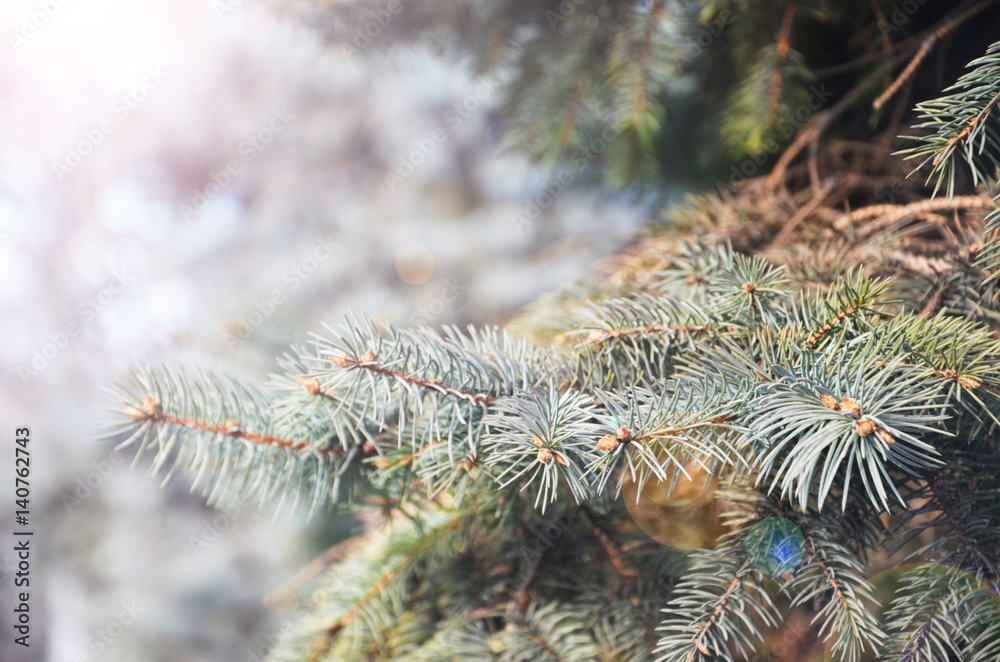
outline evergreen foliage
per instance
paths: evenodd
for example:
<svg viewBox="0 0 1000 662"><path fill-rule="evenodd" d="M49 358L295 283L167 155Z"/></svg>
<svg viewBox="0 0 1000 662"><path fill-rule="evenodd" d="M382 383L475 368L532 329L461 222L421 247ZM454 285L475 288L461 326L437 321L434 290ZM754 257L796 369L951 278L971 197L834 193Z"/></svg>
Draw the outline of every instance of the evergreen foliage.
<svg viewBox="0 0 1000 662"><path fill-rule="evenodd" d="M597 278L532 305L506 329L397 329L354 316L282 358L279 371L259 390L210 375L142 367L121 389L112 436L152 457L153 474L185 472L213 504L238 497L301 506L316 518L337 507L374 521L319 578L305 617L271 655L274 661L337 660L592 660L690 662L778 659L774 637L792 612L813 619L806 638L827 643L832 660L995 661L1000 653L1000 511L997 444L1000 419L1000 306L995 281L1000 217L987 190L997 164L998 48L995 43L942 98L918 104L917 146L906 152L937 182L929 191L902 177L912 166L888 155L922 62L937 43L990 8L990 2L969 2L934 14L935 22L897 41L889 7L876 2L607 2L456 2L410 6L399 30L452 24L484 70L504 60L513 66L509 132L533 153L556 158L587 137L586 125L611 112L618 137L607 163L613 182L639 175L664 137L668 91L690 71L702 74L706 96L716 93L711 68L723 56L741 64L721 88L718 141L738 156L770 152L769 141L789 145L767 175L696 197L667 214L649 238ZM855 53L841 68L856 76L836 104L781 137L778 133L816 76L804 44L816 26L856 30ZM654 541L637 524L632 502L659 490L697 512L706 493L724 530L712 544L691 550ZM752 533L762 520L787 518L803 535L797 564L771 577L754 561ZM882 126L890 140L819 140L859 98L881 108L898 93L898 112ZM669 55L725 11L731 16L715 50L692 63ZM874 575L909 560L890 589ZM322 14L336 34L352 5ZM556 29L546 22L570 5Z"/></svg>

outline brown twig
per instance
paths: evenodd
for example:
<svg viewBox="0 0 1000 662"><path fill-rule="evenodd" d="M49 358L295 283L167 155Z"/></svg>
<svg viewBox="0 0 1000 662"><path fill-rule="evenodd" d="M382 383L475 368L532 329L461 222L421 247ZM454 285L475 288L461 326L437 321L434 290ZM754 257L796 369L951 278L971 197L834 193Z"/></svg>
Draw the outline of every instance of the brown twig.
<svg viewBox="0 0 1000 662"><path fill-rule="evenodd" d="M517 590L507 605L505 613L505 618L508 623L512 623L518 614L522 614L526 611L531 599L531 592L538 577L545 558L548 547L537 552L525 576Z"/></svg>
<svg viewBox="0 0 1000 662"><path fill-rule="evenodd" d="M273 607L285 601L335 561L347 554L361 542L366 539L362 536L353 536L330 547L318 556L283 585L274 591L264 599L263 604L268 607Z"/></svg>
<svg viewBox="0 0 1000 662"><path fill-rule="evenodd" d="M808 554L807 561L814 560L820 568L825 578L828 585L830 586L841 605L850 612L849 606L841 588L838 582L825 562L820 558L811 542L805 541L805 549ZM855 623L853 618L849 618L853 634L856 639L860 638L860 634Z"/></svg>
<svg viewBox="0 0 1000 662"><path fill-rule="evenodd" d="M802 150L813 141L818 140L829 124L860 98L871 86L897 63L907 56L909 52L902 52L869 74L853 88L836 104L828 110L817 113L801 127L793 142L782 154L767 180L767 186L773 190L777 190L782 181L789 166Z"/></svg>
<svg viewBox="0 0 1000 662"><path fill-rule="evenodd" d="M833 318L828 321L823 327L813 333L808 337L807 342L810 346L815 345L823 336L847 317L860 308L860 304L854 304L839 313Z"/></svg>
<svg viewBox="0 0 1000 662"><path fill-rule="evenodd" d="M155 399L147 395L142 407L129 407L123 413L128 417L139 422L164 423L223 436L234 439L242 439L260 445L271 445L289 449L297 452L309 449L321 455L339 456L347 452L347 448L314 448L312 441L298 441L277 436L241 429L237 421L233 420L218 424L187 417L166 413ZM369 442L364 445L363 452L368 456L373 455L377 452L374 446Z"/></svg>
<svg viewBox="0 0 1000 662"><path fill-rule="evenodd" d="M701 335L713 332L725 332L730 330L726 327L657 324L640 327L622 328L606 330L594 330L589 332L585 342L589 344L597 344L612 339L618 339L624 336L663 333L672 331L697 335Z"/></svg>
<svg viewBox="0 0 1000 662"><path fill-rule="evenodd" d="M653 38L655 33L657 20L662 9L662 0L654 0L650 9L647 21L647 27L638 61L639 73L638 95L633 105L632 114L632 121L636 128L640 127L645 114L647 99L647 86L649 61L651 57L654 43Z"/></svg>
<svg viewBox="0 0 1000 662"><path fill-rule="evenodd" d="M953 31L967 21L983 11L997 0L982 0L962 12L946 20L923 40L917 52L904 70L895 80L873 103L873 108L878 111L902 86L914 73L940 39Z"/></svg>
<svg viewBox="0 0 1000 662"><path fill-rule="evenodd" d="M699 632L692 643L703 654L708 655L709 652L703 641L704 635L715 623L728 604L732 599L734 594L742 585L743 580L746 574L751 570L752 566L751 562L748 558L737 571L714 610L707 623L699 627ZM688 659L693 659L693 650Z"/></svg>
<svg viewBox="0 0 1000 662"><path fill-rule="evenodd" d="M986 118L989 114L1000 102L1000 93L998 93L975 117L971 118L959 134L949 139L941 153L936 156L932 163L936 166L944 158L955 143L963 139L972 132L975 127Z"/></svg>
<svg viewBox="0 0 1000 662"><path fill-rule="evenodd" d="M880 31L882 35L883 56L887 59L891 56L893 46L887 30L882 30L880 26L888 24L887 18L878 1L879 0L868 0L876 20L876 24L880 27Z"/></svg>
<svg viewBox="0 0 1000 662"><path fill-rule="evenodd" d="M650 577L655 579L659 577L627 568L622 559L621 553L609 536L593 522L591 522L591 530L600 542L616 571L621 578L620 586L625 588L631 603L635 609L638 617L643 624L648 643L651 649L655 648L656 642L652 627L647 621L643 614L641 605L632 580L639 577Z"/></svg>
<svg viewBox="0 0 1000 662"><path fill-rule="evenodd" d="M435 379L427 379L397 371L382 365L377 362L373 352L369 350L363 357L357 358L342 354L330 355L329 359L337 366L349 369L355 368L362 369L426 389L435 391L470 403L479 406L488 407L494 404L496 399L491 396L480 393L471 393L456 387L447 385Z"/></svg>
<svg viewBox="0 0 1000 662"><path fill-rule="evenodd" d="M856 226L859 221L878 218L877 222L869 223L862 228L859 237L867 236L909 216L917 216L944 210L977 209L993 209L995 204L991 199L980 196L970 195L951 198L941 198L924 200L904 205L882 204L865 207L855 210L836 221L835 228L841 231L845 230L852 224Z"/></svg>
<svg viewBox="0 0 1000 662"><path fill-rule="evenodd" d="M556 143L559 149L564 149L569 143L575 133L579 112L584 98L585 84L582 82L575 87L566 116L565 120L560 130Z"/></svg>
<svg viewBox="0 0 1000 662"><path fill-rule="evenodd" d="M767 120L769 126L773 127L776 123L782 85L785 61L790 48L790 37L798 7L798 0L790 0L786 7L785 12L777 40L777 56L768 103Z"/></svg>
<svg viewBox="0 0 1000 662"><path fill-rule="evenodd" d="M835 184L834 180L828 180L822 187L819 195L815 195L810 202L789 219L769 244L773 246L780 246L787 242L796 228L800 225L802 221L817 210L827 198L832 191Z"/></svg>

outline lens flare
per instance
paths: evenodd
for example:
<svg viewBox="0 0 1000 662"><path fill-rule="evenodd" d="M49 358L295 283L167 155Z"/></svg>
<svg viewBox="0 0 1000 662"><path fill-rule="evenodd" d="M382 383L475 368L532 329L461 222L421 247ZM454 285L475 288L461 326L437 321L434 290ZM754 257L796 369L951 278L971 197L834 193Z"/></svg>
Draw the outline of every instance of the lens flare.
<svg viewBox="0 0 1000 662"><path fill-rule="evenodd" d="M397 274L404 282L414 285L420 285L431 279L435 269L435 261L431 252L423 246L416 245L403 248L397 256L396 265Z"/></svg>
<svg viewBox="0 0 1000 662"><path fill-rule="evenodd" d="M757 570L766 575L776 577L791 571L801 564L805 556L804 536L798 526L789 520L781 517L769 517L755 524L748 533L746 543L748 558Z"/></svg>
<svg viewBox="0 0 1000 662"><path fill-rule="evenodd" d="M627 510L635 523L648 535L659 542L672 548L686 550L702 549L716 545L728 534L735 530L737 526L727 522L724 516L733 509L719 498L719 482L701 463L689 462L682 471L672 467L666 471L666 480L650 480L640 489L628 475L622 488Z"/></svg>

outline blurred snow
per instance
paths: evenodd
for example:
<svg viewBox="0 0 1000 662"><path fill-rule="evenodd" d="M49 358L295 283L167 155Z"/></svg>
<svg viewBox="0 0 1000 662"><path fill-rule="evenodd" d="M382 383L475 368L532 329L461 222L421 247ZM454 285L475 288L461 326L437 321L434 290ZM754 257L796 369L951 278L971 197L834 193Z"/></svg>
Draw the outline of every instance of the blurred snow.
<svg viewBox="0 0 1000 662"><path fill-rule="evenodd" d="M1 660L236 660L272 636L286 615L263 607L260 601L317 553L304 542L301 517L276 520L243 509L225 527L181 477L165 489L95 438L108 400L98 387L123 378L135 357L211 368L259 382L274 365L272 356L352 309L395 324L498 323L534 296L582 276L592 261L617 251L641 228L644 211L606 196L571 190L560 193L527 226L515 222L545 190L546 176L496 143L498 98L456 63L417 49L370 61L325 50L316 36L259 4L232 2L221 17L213 0L73 0L66 3L4 0L0 22L9 43L0 50L0 142L0 350L3 435L29 424L33 441L33 525L37 532L32 582L33 644L29 651L0 638ZM433 256L433 275L419 285L407 284L396 270L400 251L417 245ZM13 580L4 569L6 542L0 550L0 628L9 633ZM217 535L203 550L196 543L207 527ZM12 502L13 482L4 478L0 498ZM4 453L0 471L10 477L12 454ZM9 509L0 509L0 528L10 531ZM277 293L281 302L270 308L262 303Z"/></svg>

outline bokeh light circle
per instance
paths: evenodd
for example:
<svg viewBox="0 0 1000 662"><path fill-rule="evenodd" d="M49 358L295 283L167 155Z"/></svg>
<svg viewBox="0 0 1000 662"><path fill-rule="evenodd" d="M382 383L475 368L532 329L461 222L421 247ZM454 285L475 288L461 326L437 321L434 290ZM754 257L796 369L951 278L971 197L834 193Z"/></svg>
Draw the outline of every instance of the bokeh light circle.
<svg viewBox="0 0 1000 662"><path fill-rule="evenodd" d="M396 260L396 271L400 278L408 284L419 285L427 282L433 275L435 268L435 261L431 252L423 246L413 245L402 249L398 254Z"/></svg>
<svg viewBox="0 0 1000 662"><path fill-rule="evenodd" d="M627 473L622 490L626 507L635 524L653 539L667 546L682 550L705 549L717 544L739 527L727 521L725 515L734 509L719 498L719 480L710 474L700 463L689 462L682 472L672 467L666 471L666 480L649 479L641 489ZM751 507L759 497L759 492L751 486L746 489L752 490Z"/></svg>
<svg viewBox="0 0 1000 662"><path fill-rule="evenodd" d="M779 576L792 571L801 565L805 557L805 543L803 534L795 523L782 517L769 517L754 524L747 535L746 544L747 555L754 567L763 574L773 577Z"/></svg>

